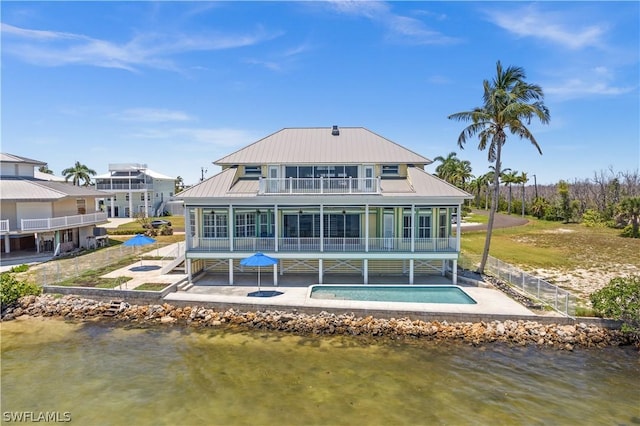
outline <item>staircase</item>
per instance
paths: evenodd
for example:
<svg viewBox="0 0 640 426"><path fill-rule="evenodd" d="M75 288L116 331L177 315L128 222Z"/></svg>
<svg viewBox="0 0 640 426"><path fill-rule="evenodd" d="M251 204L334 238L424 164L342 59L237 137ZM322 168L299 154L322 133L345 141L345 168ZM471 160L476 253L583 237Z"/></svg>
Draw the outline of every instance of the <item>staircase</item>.
<svg viewBox="0 0 640 426"><path fill-rule="evenodd" d="M120 310L122 305L122 301L120 300L113 300L109 302L109 305L107 309L103 314L103 316L108 317L113 317L117 315Z"/></svg>

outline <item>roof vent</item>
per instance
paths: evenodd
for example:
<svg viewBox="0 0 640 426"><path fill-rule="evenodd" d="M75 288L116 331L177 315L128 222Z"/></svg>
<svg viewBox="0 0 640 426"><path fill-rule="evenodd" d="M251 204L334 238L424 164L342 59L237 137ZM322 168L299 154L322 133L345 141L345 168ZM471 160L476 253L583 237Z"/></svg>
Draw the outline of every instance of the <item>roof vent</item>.
<svg viewBox="0 0 640 426"><path fill-rule="evenodd" d="M340 133L337 125L334 125L332 129L332 135L334 136L338 136Z"/></svg>

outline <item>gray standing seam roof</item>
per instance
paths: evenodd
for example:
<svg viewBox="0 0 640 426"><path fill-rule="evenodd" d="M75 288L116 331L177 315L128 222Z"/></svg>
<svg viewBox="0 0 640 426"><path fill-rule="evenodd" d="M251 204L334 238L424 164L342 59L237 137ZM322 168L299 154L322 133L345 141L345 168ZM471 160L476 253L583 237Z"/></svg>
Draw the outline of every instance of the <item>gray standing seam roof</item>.
<svg viewBox="0 0 640 426"><path fill-rule="evenodd" d="M337 136L332 135L332 128L285 128L214 162L218 165L263 164L414 164L429 165L432 161L400 145L362 127L348 127L338 128L339 132Z"/></svg>

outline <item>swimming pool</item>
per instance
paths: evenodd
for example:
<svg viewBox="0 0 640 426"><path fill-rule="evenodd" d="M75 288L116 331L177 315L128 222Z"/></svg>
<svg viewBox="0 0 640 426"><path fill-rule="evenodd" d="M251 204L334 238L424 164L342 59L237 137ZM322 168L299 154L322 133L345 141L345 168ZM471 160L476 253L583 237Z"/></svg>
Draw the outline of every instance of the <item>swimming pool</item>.
<svg viewBox="0 0 640 426"><path fill-rule="evenodd" d="M459 287L450 285L332 285L312 285L308 297L316 299L396 302L429 303L454 304L474 304L478 303Z"/></svg>

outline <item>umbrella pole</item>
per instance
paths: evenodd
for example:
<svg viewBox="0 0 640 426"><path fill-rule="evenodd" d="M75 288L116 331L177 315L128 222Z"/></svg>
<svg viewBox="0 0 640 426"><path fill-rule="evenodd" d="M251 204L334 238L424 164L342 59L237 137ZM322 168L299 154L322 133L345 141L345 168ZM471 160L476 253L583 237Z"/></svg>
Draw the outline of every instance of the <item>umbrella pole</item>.
<svg viewBox="0 0 640 426"><path fill-rule="evenodd" d="M260 266L258 266L258 293L261 293L260 284Z"/></svg>

